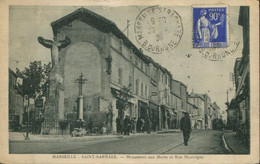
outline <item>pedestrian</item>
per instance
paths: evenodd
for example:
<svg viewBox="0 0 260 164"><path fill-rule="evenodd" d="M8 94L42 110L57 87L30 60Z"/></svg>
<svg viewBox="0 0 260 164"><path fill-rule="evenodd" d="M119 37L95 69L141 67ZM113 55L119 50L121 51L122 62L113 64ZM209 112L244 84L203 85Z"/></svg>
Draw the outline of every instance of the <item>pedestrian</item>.
<svg viewBox="0 0 260 164"><path fill-rule="evenodd" d="M91 119L88 121L88 125L89 133L92 133L93 125L93 121Z"/></svg>
<svg viewBox="0 0 260 164"><path fill-rule="evenodd" d="M136 132L136 117L134 117L131 121L131 130L134 135Z"/></svg>
<svg viewBox="0 0 260 164"><path fill-rule="evenodd" d="M122 135L122 126L121 121L119 117L117 117L116 121L117 133Z"/></svg>
<svg viewBox="0 0 260 164"><path fill-rule="evenodd" d="M129 135L131 124L131 122L129 116L126 116L124 120L124 135Z"/></svg>
<svg viewBox="0 0 260 164"><path fill-rule="evenodd" d="M141 132L143 133L145 130L145 122L143 118L141 120Z"/></svg>
<svg viewBox="0 0 260 164"><path fill-rule="evenodd" d="M185 112L184 115L184 117L182 117L180 123L180 127L183 132L184 144L186 146L188 145L188 141L190 137L191 129L191 124L190 120L189 113Z"/></svg>
<svg viewBox="0 0 260 164"><path fill-rule="evenodd" d="M142 132L141 131L141 126L142 122L140 116L137 121L137 123L136 128L138 133Z"/></svg>
<svg viewBox="0 0 260 164"><path fill-rule="evenodd" d="M151 122L149 118L148 118L146 122L146 127L148 135L149 134L151 133Z"/></svg>

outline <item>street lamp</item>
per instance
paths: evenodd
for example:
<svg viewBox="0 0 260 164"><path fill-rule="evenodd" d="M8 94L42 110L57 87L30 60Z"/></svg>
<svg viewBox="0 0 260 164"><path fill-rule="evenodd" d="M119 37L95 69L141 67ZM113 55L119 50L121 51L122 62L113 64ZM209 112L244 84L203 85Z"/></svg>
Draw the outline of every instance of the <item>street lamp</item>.
<svg viewBox="0 0 260 164"><path fill-rule="evenodd" d="M29 97L27 97L28 101L27 108L27 128L25 140L30 140L29 135Z"/></svg>

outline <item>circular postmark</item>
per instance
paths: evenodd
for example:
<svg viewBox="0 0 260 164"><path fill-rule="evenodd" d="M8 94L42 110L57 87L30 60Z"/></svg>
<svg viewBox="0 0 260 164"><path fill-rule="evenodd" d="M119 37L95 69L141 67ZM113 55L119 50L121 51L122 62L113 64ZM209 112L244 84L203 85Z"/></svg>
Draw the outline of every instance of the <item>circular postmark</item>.
<svg viewBox="0 0 260 164"><path fill-rule="evenodd" d="M142 10L136 19L134 28L135 32L135 37L138 43L146 50L152 53L156 54L160 54L166 51L170 51L174 49L179 43L182 37L183 31L183 27L181 18L179 14L175 10L165 7L156 6L152 6Z"/></svg>

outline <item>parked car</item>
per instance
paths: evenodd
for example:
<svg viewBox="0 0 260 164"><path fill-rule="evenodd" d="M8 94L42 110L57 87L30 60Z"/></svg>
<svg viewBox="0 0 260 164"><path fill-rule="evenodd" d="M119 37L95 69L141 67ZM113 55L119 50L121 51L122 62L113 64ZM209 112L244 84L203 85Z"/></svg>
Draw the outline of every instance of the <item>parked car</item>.
<svg viewBox="0 0 260 164"><path fill-rule="evenodd" d="M86 135L86 130L83 128L74 128L71 134L72 137L78 137Z"/></svg>
<svg viewBox="0 0 260 164"><path fill-rule="evenodd" d="M12 131L19 131L23 128L22 127L19 122L20 122L20 116L18 115L10 115L9 120L9 130Z"/></svg>

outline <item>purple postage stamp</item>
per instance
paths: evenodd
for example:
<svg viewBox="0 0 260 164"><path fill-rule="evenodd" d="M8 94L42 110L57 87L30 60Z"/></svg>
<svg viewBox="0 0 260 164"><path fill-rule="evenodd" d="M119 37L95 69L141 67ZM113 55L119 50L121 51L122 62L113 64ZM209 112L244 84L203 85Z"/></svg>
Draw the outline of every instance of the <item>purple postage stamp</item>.
<svg viewBox="0 0 260 164"><path fill-rule="evenodd" d="M226 18L227 8L225 7L194 7L193 10L193 47L196 48L222 48L227 47L227 23Z"/></svg>

